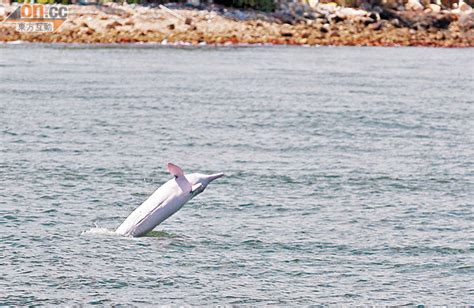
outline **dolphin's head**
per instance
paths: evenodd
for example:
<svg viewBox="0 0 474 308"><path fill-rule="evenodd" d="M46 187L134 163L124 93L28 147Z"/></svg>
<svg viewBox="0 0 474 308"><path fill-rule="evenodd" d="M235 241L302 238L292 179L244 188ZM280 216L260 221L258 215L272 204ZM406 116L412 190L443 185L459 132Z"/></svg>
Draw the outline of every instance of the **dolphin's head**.
<svg viewBox="0 0 474 308"><path fill-rule="evenodd" d="M198 192L198 194L202 192L207 187L209 183L225 175L223 174L225 173L218 173L209 175L197 173L192 173L194 174L186 174L186 177L191 184L193 186L197 184L202 184L202 190Z"/></svg>

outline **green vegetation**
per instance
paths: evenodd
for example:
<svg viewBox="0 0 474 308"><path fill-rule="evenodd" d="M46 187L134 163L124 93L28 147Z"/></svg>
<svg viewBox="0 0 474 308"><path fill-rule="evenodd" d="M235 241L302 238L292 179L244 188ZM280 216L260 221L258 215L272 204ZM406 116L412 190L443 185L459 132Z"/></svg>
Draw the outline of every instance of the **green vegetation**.
<svg viewBox="0 0 474 308"><path fill-rule="evenodd" d="M54 0L36 0L36 3L43 4L53 4L57 2Z"/></svg>
<svg viewBox="0 0 474 308"><path fill-rule="evenodd" d="M274 1L272 0L233 0L233 6L241 8L250 8L258 10L266 11L270 11L274 10L275 6Z"/></svg>

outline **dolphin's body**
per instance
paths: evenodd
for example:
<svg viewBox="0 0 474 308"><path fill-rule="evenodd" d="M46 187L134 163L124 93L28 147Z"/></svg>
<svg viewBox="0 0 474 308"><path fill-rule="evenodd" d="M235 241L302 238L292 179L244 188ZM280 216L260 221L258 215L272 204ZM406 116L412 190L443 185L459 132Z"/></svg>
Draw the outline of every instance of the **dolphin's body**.
<svg viewBox="0 0 474 308"><path fill-rule="evenodd" d="M181 168L171 163L168 163L168 170L175 177L160 187L146 200L128 216L126 220L117 228L116 233L127 236L138 237L144 235L155 228L158 225L176 212L188 201L205 190L208 184L212 181L223 176L223 173L208 175L196 173L184 175Z"/></svg>

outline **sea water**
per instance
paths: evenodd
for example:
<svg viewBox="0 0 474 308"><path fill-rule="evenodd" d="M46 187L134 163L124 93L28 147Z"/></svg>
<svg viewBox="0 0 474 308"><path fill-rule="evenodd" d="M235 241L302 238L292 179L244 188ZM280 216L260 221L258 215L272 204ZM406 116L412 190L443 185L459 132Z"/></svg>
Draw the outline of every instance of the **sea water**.
<svg viewBox="0 0 474 308"><path fill-rule="evenodd" d="M113 304L265 304L288 305L313 304L474 304L474 249L474 155L473 54L471 49L389 48L338 47L164 48L153 46L108 46L3 44L0 53L0 305ZM146 197L172 176L166 171L166 162L175 162L187 172L226 173L145 238L124 238L112 232Z"/></svg>

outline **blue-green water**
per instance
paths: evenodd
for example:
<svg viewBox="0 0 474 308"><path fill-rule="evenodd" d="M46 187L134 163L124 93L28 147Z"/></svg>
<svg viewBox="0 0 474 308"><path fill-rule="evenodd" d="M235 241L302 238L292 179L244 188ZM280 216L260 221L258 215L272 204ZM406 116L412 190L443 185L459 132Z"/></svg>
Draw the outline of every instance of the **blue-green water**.
<svg viewBox="0 0 474 308"><path fill-rule="evenodd" d="M104 304L319 304L342 303L379 304L474 304L474 229L473 54L471 49L381 48L282 48L278 47L197 49L52 47L32 45L2 45L0 49L0 305L99 303ZM149 237L134 239L118 237L101 228L114 229L154 190L171 177L165 167L168 160L180 165L188 172L225 172L227 176L212 183L204 192L161 225Z"/></svg>

